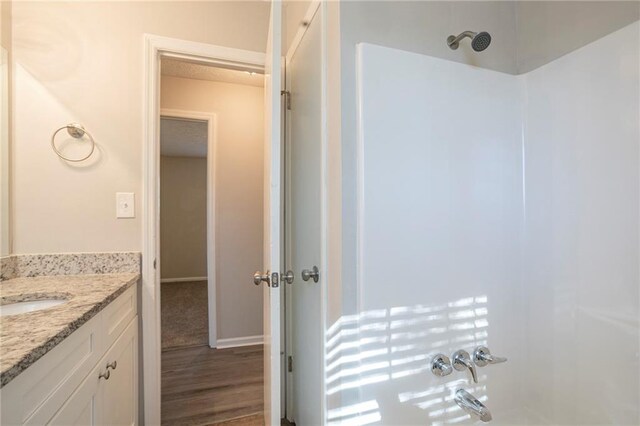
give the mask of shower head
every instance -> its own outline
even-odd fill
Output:
[[[484,51],[490,45],[491,41],[491,35],[487,32],[480,32],[478,33],[470,31],[465,31],[457,36],[451,35],[447,38],[447,44],[452,50],[456,50],[459,46],[460,40],[467,37],[472,39],[471,44],[474,51],[479,52]]]
[[[488,48],[491,42],[491,35],[487,32],[481,32],[476,34],[473,38],[471,43],[474,50],[478,52],[484,51],[487,47]]]
[[[475,35],[472,40],[471,44],[474,51],[479,52],[483,51],[488,48],[491,42],[491,35],[487,32],[480,32]]]

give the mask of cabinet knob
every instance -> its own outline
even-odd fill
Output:
[[[106,380],[108,380],[110,377],[110,370],[107,369],[105,373],[100,373],[99,378],[99,379],[104,378]]]

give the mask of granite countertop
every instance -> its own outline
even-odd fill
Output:
[[[13,278],[0,283],[0,305],[21,301],[51,298],[67,298],[65,303],[43,310],[15,315],[0,316],[0,387],[4,386],[89,320],[127,289],[138,281],[140,275],[136,273],[120,273],[116,274],[47,276]]]

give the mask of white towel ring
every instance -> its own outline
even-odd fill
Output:
[[[66,161],[73,162],[80,162],[85,160],[89,158],[93,153],[95,149],[95,142],[92,136],[84,127],[79,124],[75,123],[71,123],[61,127],[54,132],[51,139],[51,144],[52,148],[56,154],[62,159]],[[67,129],[68,134],[74,138],[79,139],[86,135],[89,139],[91,143],[91,150],[86,156],[79,159],[75,159],[69,158],[63,155],[57,148],[55,144],[55,138],[58,133],[63,129]]]

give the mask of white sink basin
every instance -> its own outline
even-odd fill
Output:
[[[54,307],[67,302],[67,300],[61,299],[42,299],[40,300],[26,301],[0,305],[0,316],[14,315],[37,311]]]

